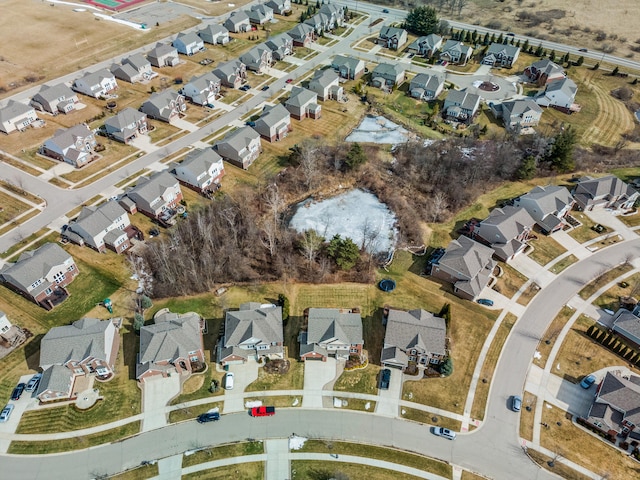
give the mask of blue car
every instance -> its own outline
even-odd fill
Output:
[[[198,416],[197,421],[199,423],[206,423],[214,421],[218,421],[220,419],[220,415],[219,412],[208,412]]]
[[[588,389],[595,383],[596,379],[595,375],[591,374],[582,379],[581,383],[580,381],[580,386],[585,389]]]
[[[482,299],[478,299],[477,302],[478,303],[482,305],[489,306],[493,306],[494,304],[494,302],[493,301],[489,299],[485,299],[481,298]]]

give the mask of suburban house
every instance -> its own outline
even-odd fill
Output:
[[[144,102],[140,108],[140,111],[146,114],[149,118],[159,120],[170,123],[172,119],[176,118],[186,111],[187,107],[184,96],[176,91],[169,89],[159,92],[155,92],[150,96],[148,100]]]
[[[219,95],[221,86],[221,81],[213,72],[208,72],[199,77],[194,77],[187,83],[183,86],[181,91],[185,98],[193,103],[204,106],[212,104]]]
[[[181,184],[201,193],[211,190],[216,190],[216,187],[225,173],[222,158],[210,147],[205,149],[195,149],[189,152],[182,162],[175,164],[171,172],[179,181]]]
[[[32,99],[30,104],[38,110],[48,112],[54,115],[61,113],[68,113],[74,110],[79,103],[78,95],[65,84],[59,84],[52,86],[43,86],[37,94]]]
[[[230,32],[237,33],[247,32],[251,30],[251,23],[247,12],[243,11],[239,11],[235,12],[232,12],[230,16],[222,25]]]
[[[579,111],[580,107],[575,102],[575,97],[577,93],[577,86],[574,81],[569,78],[554,80],[546,84],[545,90],[536,95],[535,100],[540,106],[547,107],[552,107],[568,113]]]
[[[166,221],[174,216],[174,209],[183,198],[179,182],[177,179],[166,171],[157,172],[148,177],[140,177],[135,187],[127,191],[125,197],[131,200],[135,205],[135,209],[132,209],[125,201],[124,205],[121,198],[121,205],[132,214],[139,211],[151,218]]]
[[[247,170],[251,164],[255,161],[260,154],[262,150],[260,138],[260,134],[248,126],[244,126],[228,134],[214,145],[214,148],[223,159],[234,165]]]
[[[451,63],[464,65],[470,58],[473,52],[472,48],[463,44],[462,42],[455,40],[447,40],[443,46],[439,54],[439,60]]]
[[[406,43],[408,38],[408,34],[406,30],[400,28],[389,26],[383,26],[379,34],[377,41],[378,45],[383,45],[387,48],[394,50],[398,50]]]
[[[364,74],[365,68],[365,64],[363,60],[348,56],[337,55],[333,59],[331,66],[333,69],[337,71],[340,77],[349,80],[357,80]]]
[[[131,245],[130,238],[135,236],[136,232],[130,227],[131,223],[127,212],[114,200],[110,200],[97,207],[83,207],[78,217],[67,226],[63,233],[64,237],[80,245],[86,245],[102,253],[109,249],[117,253],[124,253]]]
[[[471,226],[470,231],[471,237],[488,245],[494,250],[497,258],[502,261],[507,262],[512,259],[526,248],[526,243],[532,232],[532,228],[535,223],[535,221],[526,209],[507,205],[502,208],[494,208],[486,219]]]
[[[73,281],[78,274],[78,270],[72,257],[56,243],[46,243],[35,250],[23,252],[15,263],[7,263],[0,270],[0,280],[8,287],[28,299],[49,310],[66,299],[69,294],[65,287]]]
[[[322,14],[328,17],[329,30],[333,30],[334,28],[342,26],[344,22],[344,6],[334,4],[327,2],[328,3],[323,3],[318,11]]]
[[[250,359],[260,362],[266,359],[284,359],[284,348],[283,343],[284,339],[282,315],[282,307],[269,304],[261,304],[254,302],[240,304],[239,311],[227,311],[225,316],[224,333],[218,345],[218,362],[222,365],[246,363]]]
[[[613,327],[613,331],[633,344],[635,348],[640,347],[640,317],[625,308],[621,308],[614,314]]]
[[[321,114],[321,107],[317,102],[317,94],[305,88],[297,86],[294,86],[291,90],[291,94],[285,103],[285,107],[290,113],[292,117],[298,120],[301,120],[307,117],[315,119],[320,118]]]
[[[444,114],[448,119],[469,124],[472,122],[474,117],[478,111],[480,104],[481,97],[465,90],[450,90],[445,99],[443,108]]]
[[[99,380],[107,380],[115,374],[114,369],[120,346],[120,336],[118,332],[121,319],[101,320],[93,318],[83,318],[68,325],[51,328],[43,337],[40,344],[40,365],[42,376],[35,395],[41,403],[74,399],[90,386],[88,381],[79,381],[91,376]]]
[[[41,148],[40,153],[51,158],[70,164],[77,168],[83,167],[97,157],[94,152],[97,143],[93,132],[88,128],[86,124],[79,124],[67,129],[58,129],[53,136],[45,142]]]
[[[334,24],[331,23],[330,17],[323,13],[317,13],[303,21],[305,24],[311,27],[317,35],[321,35],[325,31],[330,31],[334,29]]]
[[[426,36],[422,36],[418,38],[407,47],[408,52],[412,52],[424,57],[429,58],[436,54],[437,50],[438,52],[442,46],[442,37],[435,34],[431,34]]]
[[[507,44],[497,43],[492,43],[489,47],[482,61],[482,64],[494,66],[506,67],[511,68],[515,62],[516,62],[520,52],[520,48],[516,46]]]
[[[272,21],[273,20],[274,10],[268,6],[264,4],[259,4],[255,5],[252,5],[247,13],[249,17],[250,23],[256,25],[263,25]]]
[[[273,61],[271,49],[263,43],[254,47],[240,56],[239,60],[245,65],[247,69],[255,72],[259,74],[262,73],[271,66]]]
[[[209,24],[197,32],[198,36],[206,43],[215,45],[216,44],[226,45],[230,41],[229,32],[223,25],[217,24]]]
[[[169,66],[173,67],[179,64],[178,50],[174,47],[166,44],[159,43],[147,54],[147,58],[152,65],[159,68]]]
[[[25,129],[38,119],[35,109],[33,106],[10,100],[6,106],[0,109],[0,131],[6,134],[16,131],[22,131]]]
[[[300,347],[300,357],[302,361],[313,360],[325,361],[329,356],[345,360],[352,356],[361,358],[364,344],[362,320],[360,312],[349,309],[325,308],[309,308],[307,316],[307,329],[299,335]]]
[[[213,72],[220,79],[223,86],[231,88],[239,88],[246,80],[247,76],[245,64],[238,60],[232,60],[230,61],[219,65]]]
[[[306,47],[311,43],[315,41],[316,37],[314,28],[309,25],[305,23],[298,24],[286,33],[292,37],[294,46]]]
[[[376,66],[371,75],[371,85],[378,88],[392,88],[401,84],[405,79],[405,74],[406,70],[404,66],[399,63],[395,63],[391,64],[387,63],[381,63]]]
[[[539,86],[543,86],[555,80],[563,80],[566,76],[566,72],[563,68],[550,60],[545,58],[537,61],[525,68],[524,73],[530,83],[534,83]]]
[[[409,87],[409,92],[411,97],[422,100],[433,100],[438,97],[444,88],[445,78],[444,74],[437,73],[429,74],[420,73],[411,80]]]
[[[151,67],[151,63],[142,54],[138,53],[128,57],[123,60],[121,65],[115,63],[111,68],[111,73],[118,79],[133,83],[141,82],[155,78],[158,74],[153,71]]]
[[[114,116],[107,119],[104,126],[105,131],[108,137],[112,138],[125,144],[129,143],[140,135],[145,135],[148,131],[147,117],[146,114],[129,107],[127,107]]]
[[[584,420],[604,433],[614,437],[619,436],[639,440],[640,436],[636,428],[640,423],[640,377],[631,374],[627,378],[613,372],[606,372],[604,378],[597,387],[596,394],[588,414]]]
[[[491,104],[489,105],[495,117],[502,119],[506,130],[517,133],[525,133],[532,132],[531,128],[538,125],[543,112],[540,106],[533,100],[529,98],[503,102],[499,104]]]
[[[294,51],[293,44],[293,40],[291,36],[287,33],[282,33],[271,38],[264,42],[264,45],[270,49],[272,53],[272,58],[275,60],[283,60],[287,56],[292,55]]]
[[[443,256],[433,264],[431,275],[452,284],[454,294],[464,299],[475,300],[489,283],[492,278],[493,271],[496,263],[493,259],[494,250],[465,236],[461,236],[456,240],[452,240],[447,247]]]
[[[0,311],[0,336],[5,334],[10,330],[13,325],[12,324],[8,318],[5,312]]]
[[[188,375],[195,371],[202,371],[205,366],[205,358],[203,334],[206,325],[204,320],[199,314],[192,312],[181,314],[171,312],[165,308],[157,312],[153,318],[153,324],[145,325],[140,328],[140,346],[136,368],[136,379],[141,382],[151,377],[158,376],[166,377],[173,374]]]
[[[340,85],[338,73],[331,69],[316,70],[307,88],[317,94],[319,99],[323,101],[330,100],[341,100],[344,94],[343,89]]]
[[[580,179],[578,183],[571,192],[576,202],[576,206],[578,210],[591,210],[599,208],[603,208],[625,210],[631,209],[638,200],[640,195],[634,188],[613,175],[603,177],[595,178],[587,176]]]
[[[283,15],[288,14],[291,10],[291,0],[270,0],[265,3],[265,5],[272,9],[275,14]]]
[[[270,142],[279,141],[286,137],[292,129],[290,114],[287,108],[283,104],[279,103],[273,106],[265,106],[261,115],[255,122],[254,129],[264,138]]]
[[[196,32],[190,32],[188,33],[179,33],[176,38],[172,43],[172,46],[181,54],[190,56],[205,50],[204,41],[198,36]]]
[[[86,74],[82,77],[74,81],[73,86],[74,90],[85,95],[95,98],[99,98],[103,97],[117,89],[118,85],[115,76],[108,70],[105,68],[95,72]]]
[[[572,208],[575,202],[572,196],[567,188],[560,186],[536,186],[530,191],[514,200],[514,206],[526,209],[539,227],[545,234],[549,234],[555,231],[562,229],[565,224],[565,217]]]
[[[447,354],[447,335],[445,319],[439,317],[422,309],[417,309],[408,311],[389,309],[386,321],[386,331],[381,356],[381,364],[385,367],[397,368],[403,371],[411,364],[423,367],[430,365],[439,365],[445,358]]]

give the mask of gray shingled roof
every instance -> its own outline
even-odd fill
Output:
[[[605,403],[620,411],[624,414],[624,419],[636,425],[640,424],[640,386],[633,382],[610,372],[607,372],[601,384],[596,398],[596,402],[601,403]]]
[[[515,207],[508,205],[502,208],[496,208],[491,211],[488,217],[480,222],[480,231],[482,235],[482,226],[488,225],[495,226],[504,237],[505,239],[510,240],[515,238],[524,232],[527,228],[531,228],[535,222],[526,209],[519,207]],[[485,238],[486,241],[492,242],[492,238]]]
[[[390,26],[383,26],[380,32],[379,36],[380,38],[387,39],[395,37],[400,37],[403,33],[407,33],[404,29]]]
[[[489,47],[487,51],[486,55],[496,54],[502,54],[509,57],[513,57],[519,53],[520,48],[513,45],[498,43],[492,43]]]
[[[149,57],[155,58],[159,58],[165,55],[173,53],[177,55],[177,49],[171,45],[159,43],[152,49],[151,49],[147,55]]]
[[[301,40],[308,35],[314,31],[313,27],[305,23],[300,23],[302,24],[298,24],[290,30],[289,29],[288,33],[291,37],[296,40]]]
[[[450,52],[448,53],[458,52],[462,53],[467,52],[470,48],[469,46],[465,46],[462,42],[455,40],[447,40],[443,46],[442,45],[441,53]]]
[[[121,131],[126,127],[134,123],[136,123],[147,115],[134,109],[129,107],[127,107],[114,116],[109,118],[105,121],[105,125],[108,125],[119,131]]]
[[[259,127],[261,123],[268,129],[279,124],[284,121],[290,119],[290,113],[283,104],[279,103],[273,106],[266,106],[258,120],[256,120],[256,126]]]
[[[614,330],[625,336],[631,340],[635,338],[640,338],[640,318],[629,311],[625,309],[620,309],[616,314],[613,326]]]
[[[439,265],[445,265],[452,270],[459,272],[468,277],[474,277],[490,262],[493,254],[493,249],[461,235],[459,238],[450,242],[446,249],[445,253],[439,261]]]
[[[212,165],[219,162],[222,158],[211,148],[207,148],[205,149],[195,149],[190,152],[180,164],[181,167],[190,172],[196,177],[204,172],[207,172]]]
[[[520,117],[529,111],[533,111],[537,113],[542,113],[543,111],[541,107],[531,98],[525,99],[519,99],[512,101],[503,102],[502,107],[506,112],[505,117],[516,116]]]
[[[126,215],[126,211],[114,200],[110,200],[97,207],[84,207],[76,220],[75,224],[83,229],[88,233],[93,236],[105,230],[114,223],[117,218],[123,215]],[[74,230],[74,223],[70,223],[69,229]]]
[[[339,74],[332,69],[324,69],[315,71],[313,77],[311,81],[312,83],[316,83],[323,88],[339,80]]]
[[[386,77],[390,76],[395,78],[398,74],[403,72],[407,69],[403,66],[398,63],[381,63],[373,70],[372,75],[373,77],[377,76],[381,76]]]
[[[62,150],[66,149],[70,147],[75,147],[76,142],[79,138],[84,139],[94,135],[93,134],[90,129],[84,124],[78,124],[66,129],[62,128],[57,130],[49,140],[58,146]]]
[[[476,106],[480,98],[479,95],[474,94],[469,92],[465,90],[450,90],[446,97],[445,102],[448,103],[453,103],[458,105],[462,108],[466,110],[472,111]]]
[[[353,313],[339,309],[325,308],[310,308],[308,314],[307,343],[313,343],[317,344],[335,340],[347,344],[364,344],[361,315],[358,313]]]
[[[546,58],[533,63],[531,67],[549,76],[555,73],[564,73],[564,69],[560,66],[550,60]]]
[[[35,395],[39,395],[49,390],[53,392],[59,392],[70,393],[72,381],[72,371],[65,367],[60,365],[52,365],[52,366],[44,370]]]
[[[137,195],[149,203],[162,195],[166,189],[174,186],[178,182],[175,178],[165,170],[163,171],[154,173],[149,177],[140,177],[135,187],[126,193],[130,196],[133,195]]]
[[[259,139],[260,135],[251,127],[246,126],[238,129],[228,134],[220,141],[216,142],[216,144],[226,143],[238,152],[245,148],[249,145],[252,140]]]
[[[394,346],[405,352],[413,348],[417,348],[431,354],[446,355],[446,323],[444,319],[422,309],[407,311],[390,309],[387,320],[386,332],[384,342],[385,349]]]
[[[259,304],[251,302],[241,305],[239,311],[227,311],[225,321],[225,342],[224,347],[231,347],[240,345],[250,339],[254,339],[254,343],[260,342],[264,344],[283,343],[283,335],[282,308],[269,306],[261,309]]]
[[[437,91],[440,86],[444,83],[445,79],[444,75],[437,73],[432,74],[428,74],[420,73],[413,78],[410,83],[410,89],[418,87],[424,88],[430,91]]]
[[[138,70],[142,68],[149,67],[150,63],[145,57],[145,56],[140,53],[136,53],[126,58],[123,62],[123,64],[128,64]]]
[[[317,101],[317,94],[303,87],[295,86],[291,90],[291,95],[284,105],[289,105],[299,107],[306,104],[310,101],[315,102]]]
[[[577,86],[574,81],[569,78],[565,78],[563,79],[556,80],[547,84],[544,93],[556,91],[562,91],[567,96],[574,99],[577,92]]]
[[[179,33],[176,38],[176,40],[180,40],[184,45],[188,45],[192,43],[198,43],[202,41],[202,39],[194,32],[190,32],[186,33]]]
[[[89,72],[79,78],[84,80],[87,85],[91,87],[100,83],[104,78],[111,79],[115,76],[109,71],[105,68],[104,68],[94,72]]]
[[[10,100],[5,107],[0,109],[0,123],[13,120],[18,117],[26,114],[34,110],[32,106]]]
[[[40,346],[40,366],[57,365],[62,365],[69,361],[81,361],[87,358],[92,357],[106,361],[111,351],[112,345],[106,345],[106,330],[112,324],[111,320],[100,320],[93,318],[84,318],[74,322],[70,325],[52,328],[42,339]]]
[[[521,196],[520,199],[530,199],[535,202],[540,210],[540,222],[546,226],[549,220],[553,223],[553,219],[547,219],[548,216],[554,216],[557,212],[562,211],[565,207],[573,202],[573,198],[568,189],[561,186],[552,186],[537,186],[527,193]]]
[[[595,178],[587,177],[579,182],[575,189],[576,194],[580,194],[592,199],[595,199],[603,197],[615,197],[623,195],[630,197],[637,193],[635,189],[614,175],[610,175],[600,178]]]
[[[12,264],[6,264],[0,271],[0,275],[16,286],[20,286],[26,291],[28,287],[38,280],[43,278],[53,267],[64,264],[64,262],[72,257],[56,243],[46,243],[37,249],[32,251],[28,251],[21,254],[17,262]],[[45,281],[43,288],[48,286]]]
[[[429,51],[434,48],[435,44],[442,41],[442,37],[435,34],[431,34],[429,35],[420,37],[410,44],[408,48],[411,49],[419,50],[421,46],[426,46]]]
[[[38,101],[38,97],[41,97],[48,102],[52,102],[51,101],[61,97],[67,98],[74,97],[76,94],[65,84],[61,83],[53,86],[44,85],[40,90],[33,98],[33,100]]]
[[[154,316],[154,324],[142,326],[140,330],[140,344],[139,363],[155,363],[163,361],[173,361],[179,358],[189,358],[189,353],[203,349],[200,333],[201,329],[200,316],[193,312],[182,314],[167,312]]]

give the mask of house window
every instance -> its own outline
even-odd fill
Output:
[[[351,348],[350,351],[350,353],[358,353],[358,349],[356,348]]]
[[[416,357],[414,356],[410,356],[408,357],[409,361],[415,361]]]
[[[45,291],[45,293],[47,296],[52,294],[52,292],[53,292],[51,288],[47,288]]]
[[[431,364],[438,364],[440,363],[440,359],[436,358],[431,358],[430,361]]]
[[[196,356],[191,356],[190,359],[191,362],[196,362],[200,359]]]
[[[73,265],[69,266],[67,270],[70,272],[71,272],[76,268],[74,267],[76,266]]]
[[[63,282],[65,278],[65,274],[62,272],[57,272],[54,276],[54,281],[59,284]]]
[[[30,288],[33,289],[40,285],[41,284],[43,280],[41,279],[38,280],[31,285]]]

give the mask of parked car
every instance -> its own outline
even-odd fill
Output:
[[[487,299],[482,298],[477,300],[477,303],[482,305],[489,306],[493,306],[494,304],[493,300]]]
[[[434,435],[439,436],[446,438],[450,440],[455,440],[456,436],[456,433],[448,429],[441,427],[433,427],[432,431]]]
[[[509,32],[505,35],[508,36],[515,36],[515,33],[511,32]]]
[[[42,373],[36,373],[29,381],[25,389],[27,392],[31,392],[36,390],[42,377]]]
[[[159,235],[160,233],[160,232],[157,228],[153,228],[149,230],[149,236],[151,237],[155,237]]]
[[[219,412],[207,412],[202,414],[197,417],[197,422],[200,423],[206,423],[214,421],[218,421],[220,419],[220,415]]]
[[[521,409],[522,404],[522,400],[520,396],[516,395],[515,394],[512,398],[511,406],[513,411],[518,413]]]
[[[590,374],[585,377],[584,377],[580,383],[580,386],[585,389],[588,389],[595,383],[596,379],[595,375],[591,374]]]
[[[11,400],[19,400],[26,386],[24,383],[19,383],[14,389],[11,396]]]
[[[234,374],[231,372],[227,372],[225,376],[224,389],[229,390],[233,389],[234,383]]]
[[[269,89],[270,88],[269,85],[265,85],[260,89],[263,91],[265,91]]]
[[[239,90],[243,91],[247,91],[251,88],[250,85],[244,85],[240,87]]]
[[[256,123],[253,121],[247,121],[245,124],[246,126],[255,127]]]
[[[254,407],[250,409],[250,414],[252,417],[256,417],[271,416],[275,415],[275,407],[273,406],[257,406],[259,407]]]
[[[379,388],[383,390],[385,390],[389,389],[390,383],[391,374],[391,370],[387,368],[386,368],[381,371]]]
[[[587,52],[589,51],[585,48],[581,48],[580,50],[579,48],[579,52]]]
[[[293,80],[290,78],[288,78],[285,83],[289,84],[290,82],[291,84]]]
[[[408,56],[409,59],[413,58],[415,55],[415,53],[410,53]]]
[[[0,422],[7,422],[14,408],[14,404],[7,404],[3,409],[1,413],[0,414]]]
[[[382,13],[389,13],[389,10],[385,8],[385,9],[382,10]]]

